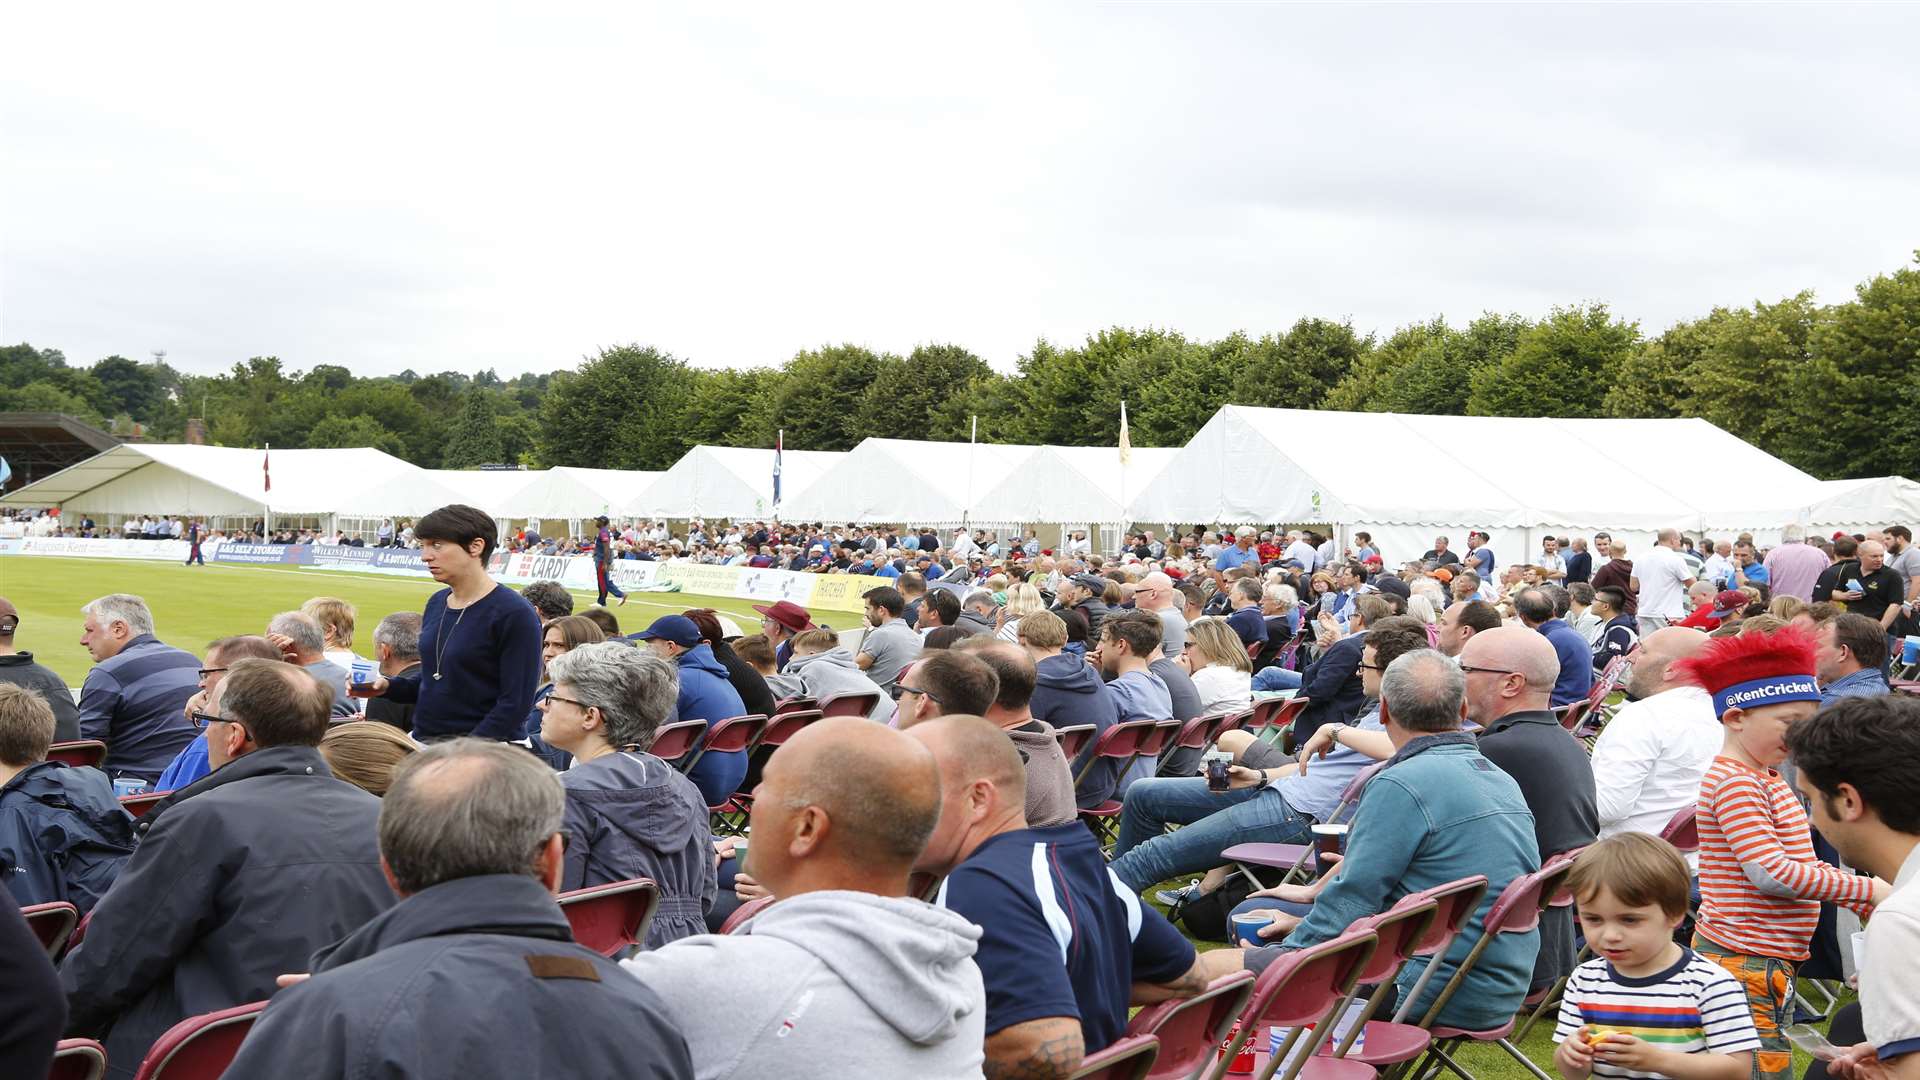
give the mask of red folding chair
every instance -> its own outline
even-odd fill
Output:
[[[1150,1075],[1159,1047],[1159,1041],[1151,1035],[1141,1036],[1126,1036],[1096,1053],[1086,1056],[1078,1068],[1068,1076],[1068,1080],[1143,1080]]]
[[[1231,713],[1217,713],[1197,717],[1178,725],[1177,730],[1162,749],[1156,776],[1176,775],[1169,770],[1180,750],[1203,751],[1216,740],[1223,724],[1231,717]]]
[[[1136,762],[1144,760],[1158,761],[1171,749],[1183,726],[1180,721],[1168,718],[1153,721],[1153,730],[1142,738],[1135,750],[1134,762],[1129,762],[1128,769]]]
[[[1588,702],[1584,699],[1563,705],[1554,707],[1550,711],[1565,729],[1571,733],[1577,732],[1588,708]]]
[[[777,717],[790,712],[803,711],[819,708],[818,702],[810,696],[796,696],[777,700],[773,716]]]
[[[1095,764],[1103,759],[1117,759],[1119,763],[1115,776],[1122,776],[1137,756],[1142,742],[1158,737],[1158,723],[1150,719],[1115,724],[1102,733],[1085,765],[1075,778],[1076,792],[1091,772]],[[1079,815],[1100,842],[1103,849],[1109,849],[1117,839],[1117,823],[1124,804],[1114,798],[1110,789],[1097,807],[1079,810]]]
[[[1541,914],[1560,891],[1572,866],[1571,859],[1561,859],[1534,873],[1515,878],[1494,902],[1483,922],[1483,933],[1424,1015],[1420,1025],[1430,1030],[1433,1042],[1407,1075],[1424,1076],[1428,1069],[1440,1065],[1465,1080],[1474,1079],[1450,1054],[1466,1041],[1489,1043],[1498,1046],[1538,1080],[1554,1080],[1521,1052],[1510,1039],[1517,1024],[1513,1018],[1494,1028],[1482,1030],[1459,1029],[1436,1024],[1436,1020],[1492,940],[1501,934],[1529,932],[1537,927]],[[1539,998],[1522,1003],[1529,1009],[1539,1004]]]
[[[577,943],[611,958],[644,941],[659,904],[660,894],[656,883],[645,877],[576,889],[558,894],[557,900],[567,918]]]
[[[47,760],[60,762],[73,767],[99,767],[106,757],[108,750],[107,744],[99,740],[77,740],[52,743],[47,752]]]
[[[66,902],[51,902],[27,906],[20,909],[37,938],[50,957],[58,958],[79,921],[78,909],[74,904]]]
[[[169,791],[145,792],[118,797],[118,801],[121,807],[136,819],[143,817],[156,806],[173,793]]]
[[[1300,715],[1311,703],[1311,699],[1296,693],[1293,697],[1273,700],[1255,705],[1256,711],[1263,705],[1270,705],[1272,709],[1268,721],[1257,734],[1268,742],[1276,743],[1290,749],[1294,737],[1293,726]]]
[[[134,1080],[211,1080],[221,1076],[232,1061],[255,1021],[268,1003],[264,1000],[184,1019],[170,1028],[148,1049]]]
[[[707,724],[700,720],[682,720],[661,726],[656,730],[654,740],[648,748],[648,752],[677,767],[680,762],[689,757],[700,743],[701,737],[707,730]]]
[[[1081,724],[1055,728],[1055,735],[1067,760],[1071,762],[1076,758],[1094,736],[1097,729],[1094,724]]]
[[[1376,1068],[1415,1058],[1429,1046],[1432,1037],[1422,1028],[1374,1021],[1402,966],[1414,956],[1424,936],[1437,919],[1439,904],[1431,898],[1413,894],[1403,898],[1389,911],[1354,922],[1352,930],[1372,930],[1380,941],[1357,978],[1358,986],[1374,985],[1376,989],[1335,1047],[1331,1038],[1322,1041],[1318,1054],[1356,1060]],[[1344,1003],[1339,1015],[1344,1016],[1352,1004]]]
[[[881,695],[877,692],[869,691],[836,695],[830,695],[819,700],[818,709],[823,717],[841,717],[846,716],[867,718],[880,703]]]
[[[1687,805],[1677,811],[1658,835],[1684,854],[1695,852],[1699,849],[1699,835],[1697,823],[1697,805]]]
[[[751,714],[717,721],[709,725],[697,749],[686,762],[681,771],[690,771],[704,754],[710,752],[732,752],[746,750],[753,746],[768,724],[768,718],[760,714]]]
[[[47,1080],[101,1080],[105,1073],[107,1061],[104,1046],[92,1039],[77,1038],[61,1040],[57,1045]]]
[[[1316,1055],[1315,1051],[1331,1030],[1333,1020],[1357,983],[1358,975],[1374,953],[1378,939],[1372,930],[1356,930],[1315,946],[1284,953],[1259,974],[1250,999],[1238,1017],[1238,1027],[1210,1076],[1221,1077],[1243,1045],[1251,1041],[1255,1051],[1257,1080],[1270,1080],[1284,1067],[1283,1080],[1374,1080],[1374,1069],[1357,1061]],[[1276,1053],[1268,1053],[1272,1028],[1291,1028]]]
[[[1436,903],[1436,915],[1413,951],[1413,955],[1434,958],[1444,957],[1457,936],[1468,924],[1477,911],[1489,884],[1485,875],[1475,875],[1408,895],[1402,902],[1432,900]],[[1404,1024],[1432,977],[1436,966],[1430,962],[1398,1007],[1392,1022]]]
[[[1244,970],[1222,975],[1193,997],[1151,1005],[1137,1012],[1125,1031],[1127,1035],[1152,1035],[1159,1040],[1161,1048],[1147,1080],[1179,1080],[1192,1076],[1214,1060],[1236,1017],[1242,1012],[1253,991],[1255,979],[1251,972]]]
[[[1306,867],[1313,851],[1312,844],[1295,844],[1251,842],[1231,846],[1222,852],[1222,857],[1235,865],[1235,869],[1260,888],[1267,887],[1251,869],[1256,866],[1283,871],[1283,881],[1294,876]],[[1382,761],[1365,767],[1348,783],[1329,820],[1337,823],[1358,799],[1369,781],[1387,766],[1388,762]]]
[[[775,897],[765,896],[756,898],[741,905],[725,919],[719,933],[723,935],[729,935],[735,932],[745,923],[775,901]]]

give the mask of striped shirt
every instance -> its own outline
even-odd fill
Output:
[[[1703,936],[1736,953],[1794,961],[1807,960],[1821,900],[1863,907],[1871,894],[1871,879],[1827,866],[1814,856],[1807,817],[1795,794],[1775,770],[1759,771],[1729,757],[1716,757],[1702,783],[1698,804],[1700,907],[1696,928]]]
[[[148,633],[133,637],[116,655],[96,664],[86,676],[78,706],[81,738],[105,741],[110,749],[102,767],[111,776],[135,776],[150,782],[157,779],[176,755],[195,739],[195,730],[184,714],[185,703],[197,692],[199,660],[193,654],[164,644]]]
[[[1730,1054],[1758,1050],[1760,1043],[1743,987],[1728,971],[1684,948],[1680,960],[1667,969],[1649,976],[1630,978],[1619,974],[1606,959],[1595,959],[1580,965],[1571,976],[1562,1001],[1554,1042],[1565,1042],[1585,1024],[1602,1031],[1632,1035],[1664,1051],[1693,1054]],[[1662,1074],[1625,1069],[1594,1058],[1591,1075],[1614,1080],[1641,1080]]]

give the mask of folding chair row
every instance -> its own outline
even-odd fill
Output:
[[[1251,842],[1231,846],[1223,851],[1222,857],[1259,889],[1267,886],[1251,868],[1258,867],[1283,870],[1282,881],[1288,880],[1306,868],[1313,851],[1312,844],[1296,844]],[[1350,781],[1328,820],[1331,824],[1339,822],[1357,802],[1369,781],[1386,767],[1387,761],[1380,761],[1364,768]]]
[[[652,879],[638,878],[592,886],[560,893],[556,898],[571,927],[575,942],[612,959],[644,941],[660,902],[660,890]]]
[[[1118,762],[1115,772],[1116,777],[1123,777],[1137,759],[1158,759],[1161,750],[1170,739],[1177,724],[1170,720],[1138,720],[1114,724],[1100,735],[1086,763],[1073,779],[1077,792],[1098,762],[1111,759]],[[1100,806],[1079,810],[1080,817],[1101,840],[1103,848],[1111,846],[1117,835],[1117,823],[1123,804],[1109,793]]]
[[[99,767],[107,755],[108,748],[105,742],[98,740],[75,740],[54,743],[48,748],[46,759],[52,761],[58,761],[72,767]]]

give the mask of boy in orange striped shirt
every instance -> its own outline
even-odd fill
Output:
[[[1843,904],[1864,912],[1891,892],[1890,884],[1828,866],[1814,856],[1807,816],[1791,788],[1774,768],[1788,757],[1784,736],[1793,723],[1811,717],[1820,707],[1812,639],[1799,631],[1786,629],[1770,634],[1759,633],[1715,639],[1703,651],[1672,666],[1681,679],[1708,690],[1725,730],[1723,748],[1703,780],[1698,805],[1700,908],[1696,922],[1695,951],[1729,970],[1744,986],[1762,1043],[1754,1065],[1755,1077],[1783,1080],[1791,1078],[1791,1046],[1782,1033],[1791,1018],[1794,965],[1807,959],[1822,900]]]

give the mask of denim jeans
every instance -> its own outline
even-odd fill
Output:
[[[1265,692],[1289,690],[1298,690],[1302,684],[1302,673],[1278,666],[1271,666],[1256,672],[1252,677],[1251,690]]]
[[[1123,883],[1137,891],[1177,875],[1202,872],[1222,864],[1221,853],[1227,848],[1245,842],[1310,843],[1312,818],[1291,808],[1276,788],[1248,788],[1222,793],[1208,791],[1205,778],[1149,778],[1130,785],[1125,798],[1119,835],[1110,869]],[[1180,824],[1185,827],[1165,834],[1167,824]]]

